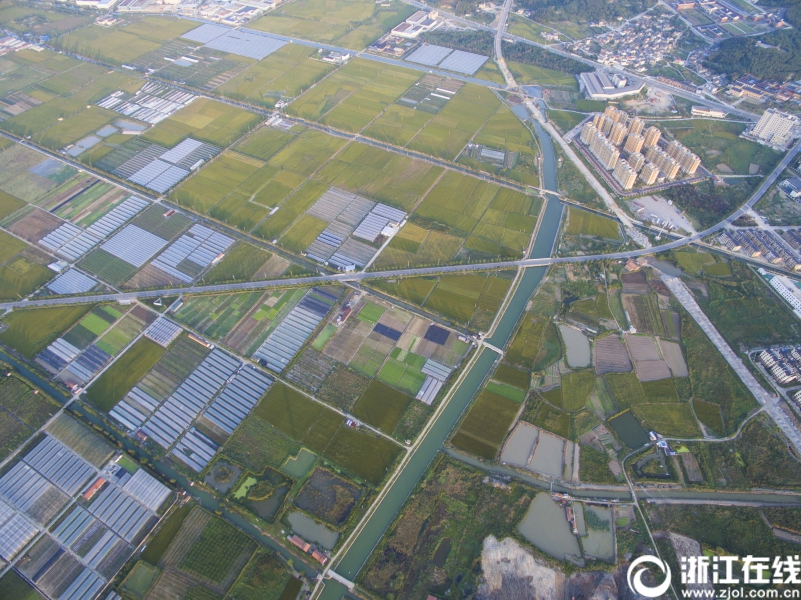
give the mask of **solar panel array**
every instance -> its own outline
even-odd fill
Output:
[[[54,437],[47,435],[0,479],[0,556],[7,561],[14,560],[54,519],[59,518],[51,533],[45,533],[14,566],[51,599],[92,600],[131,555],[134,544],[141,540],[147,527],[158,519],[155,511],[170,495],[169,489],[141,469],[133,477],[115,465],[114,471],[125,473],[125,477],[108,476],[98,480],[98,470]],[[86,507],[79,506],[75,501],[78,494],[88,488],[94,481],[101,481],[103,486]],[[118,486],[124,481],[128,481],[123,489]]]
[[[189,261],[201,270],[211,264],[215,259],[226,251],[235,240],[202,225],[195,224],[187,233],[183,235],[164,252],[152,262],[152,265],[186,283],[191,283],[195,276],[200,273],[198,269],[189,269],[195,273],[189,274],[181,270],[181,266],[184,261]]]
[[[208,408],[204,414],[207,419],[227,433],[231,434],[257,403],[272,383],[271,379],[264,374],[251,367],[246,366],[239,371],[233,380]]]
[[[440,68],[468,75],[472,75],[481,68],[484,63],[488,60],[487,56],[466,52],[459,50],[454,51],[449,48],[435,45],[423,45],[403,60],[428,66],[439,66]]]
[[[148,82],[134,94],[118,90],[97,103],[101,107],[145,122],[154,125],[165,119],[193,101],[197,97],[193,94],[158,83]]]
[[[155,412],[143,428],[144,432],[165,449],[171,447],[203,409],[241,365],[238,360],[215,348],[160,407]]]
[[[85,293],[92,290],[98,283],[96,280],[86,275],[75,269],[71,268],[60,275],[47,284],[47,288],[54,294],[60,295]]]
[[[293,308],[253,355],[253,358],[257,360],[263,365],[278,373],[282,372],[325,317],[337,299],[316,287],[306,294],[300,302]]]
[[[68,222],[66,222],[40,240],[39,244],[49,249],[64,258],[74,261],[82,256],[106,237],[114,232],[148,206],[150,203],[140,198],[132,196],[106,214],[88,227],[85,231]]]
[[[168,244],[168,241],[134,225],[128,225],[100,247],[105,251],[135,267],[141,267],[157,253]]]
[[[203,43],[205,47],[240,56],[261,60],[285,45],[287,41],[268,35],[262,32],[245,29],[235,29],[218,25],[205,24],[184,34],[180,37]]]

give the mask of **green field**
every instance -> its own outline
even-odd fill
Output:
[[[519,403],[489,391],[485,390],[479,396],[475,403],[470,409],[451,441],[455,447],[488,460],[494,459],[501,444],[505,438],[520,408]]]
[[[300,44],[287,44],[263,60],[258,61],[214,90],[226,97],[242,101],[246,101],[271,108],[282,98],[295,98],[334,69],[334,65],[314,59],[318,52]]]
[[[409,404],[413,399],[405,394],[394,389],[378,381],[372,381],[364,394],[357,402],[353,409],[353,415],[386,433],[391,434]]]
[[[381,253],[371,268],[377,271],[396,268],[420,267],[447,264],[454,260],[464,245],[465,238],[426,228],[414,223],[408,222],[393,238],[389,244]],[[416,302],[420,303],[426,298],[424,297]]]
[[[284,600],[283,591],[295,585],[302,586],[301,581],[291,577],[287,569],[274,552],[262,547],[251,559],[236,582],[230,592],[229,597],[233,599],[250,600]],[[298,587],[292,598],[296,598],[300,588]]]
[[[692,405],[698,419],[707,429],[711,429],[714,434],[721,435],[721,432],[725,431],[723,424],[721,409],[719,405],[701,400],[694,399]]]
[[[649,403],[659,403],[678,402],[679,400],[672,378],[667,378],[662,380],[652,381],[647,381],[641,382],[642,388]]]
[[[288,107],[289,113],[302,118],[321,122],[329,126],[351,132],[359,132],[377,117],[420,77],[420,73],[416,71],[361,59],[353,59],[338,71],[302,95]]]
[[[498,367],[493,377],[496,380],[505,383],[523,390],[527,390],[530,385],[531,375],[526,371],[515,368],[501,363]]]
[[[267,394],[261,401],[253,412],[254,416],[261,418],[293,438],[302,440],[311,426],[325,409],[323,405],[315,402],[303,394],[281,383],[277,383],[272,386]]]
[[[655,431],[660,434],[665,436],[685,438],[696,438],[702,435],[690,406],[686,404],[642,404],[631,408],[637,419],[644,422],[646,429]]]
[[[195,139],[221,147],[226,147],[256,125],[260,120],[260,116],[236,107],[205,98],[199,98],[143,134],[143,138],[172,148],[189,136]]]
[[[27,358],[32,358],[56,339],[64,331],[70,327],[92,309],[94,305],[88,304],[28,309],[17,309],[3,316],[2,321],[9,327],[0,334],[0,342],[16,350]]]
[[[404,20],[414,12],[414,8],[395,2],[379,5],[367,0],[346,0],[339,2],[334,6],[323,0],[304,0],[283,6],[250,24],[251,27],[279,34],[325,43],[336,43],[340,46],[356,50],[361,50],[378,38],[385,32]]]
[[[235,565],[242,554],[252,554],[258,546],[253,540],[223,519],[214,515],[184,556],[179,565],[181,569],[209,579],[214,582],[219,583],[223,581],[228,573]]]
[[[345,189],[376,201],[384,202],[407,211],[412,209],[443,172],[442,167],[363,144],[353,142],[317,172],[315,178],[327,184]]]
[[[150,588],[160,573],[158,569],[144,562],[138,562],[120,587],[135,598],[143,598]]]
[[[342,426],[337,431],[325,452],[325,457],[344,467],[370,483],[377,486],[386,476],[402,450],[400,446],[382,437],[378,437],[374,434]]]
[[[116,446],[112,446],[106,440],[83,424],[63,412],[47,425],[47,432],[55,437],[94,466],[99,468],[106,465],[117,449]]]
[[[131,389],[158,361],[167,350],[149,339],[141,338],[132,346],[97,379],[91,385],[86,394],[87,399],[100,409],[106,412],[112,409]]]
[[[213,267],[201,280],[205,284],[213,284],[226,282],[249,281],[270,258],[272,254],[262,249],[240,241],[233,249],[228,251],[222,260]]]
[[[684,270],[692,274],[696,274],[703,270],[707,264],[713,264],[715,261],[712,255],[706,252],[681,251],[674,253],[679,266]]]
[[[580,371],[570,373],[562,377],[561,381],[563,405],[566,411],[575,411],[584,408],[595,383],[595,374],[591,371]]]
[[[466,84],[446,105],[406,146],[411,149],[445,159],[453,159],[460,153],[467,143],[484,125],[500,106],[500,101],[489,89],[473,84]]]
[[[40,594],[18,574],[12,570],[8,570],[0,580],[0,597],[9,600],[43,600],[45,597]]]
[[[583,235],[615,240],[620,239],[619,225],[617,221],[586,211],[573,208],[569,208],[568,217],[568,224],[565,232],[570,235]]]

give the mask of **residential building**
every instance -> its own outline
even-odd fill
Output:
[[[610,133],[608,137],[611,143],[617,146],[621,145],[626,137],[628,130],[625,124],[621,122],[616,122],[612,127]]]
[[[615,146],[611,144],[607,138],[601,134],[597,134],[590,142],[590,150],[604,167],[608,170],[613,169],[619,158],[620,152]]]
[[[644,131],[645,127],[645,122],[638,117],[633,118],[629,124],[629,134],[640,134]]]
[[[637,151],[630,153],[627,159],[630,167],[636,172],[638,172],[642,169],[646,162],[644,155]]]
[[[612,119],[613,123],[621,123],[625,124],[628,119],[628,114],[624,111],[617,108],[613,106],[609,106],[604,110],[604,115]]]
[[[613,174],[614,178],[618,181],[624,190],[630,190],[633,186],[637,178],[637,174],[629,165],[625,159],[620,159],[617,163],[614,169]]]
[[[657,146],[651,146],[646,153],[646,157],[649,161],[653,162],[668,179],[674,179],[680,170],[680,164]]]
[[[656,126],[650,126],[646,131],[644,138],[644,146],[647,148],[654,146],[657,144],[661,136],[661,132]]]
[[[677,140],[672,140],[664,151],[675,160],[680,166],[681,170],[689,175],[694,175],[701,162],[700,158],[685,147]]]
[[[659,169],[653,162],[648,162],[643,166],[642,170],[639,175],[641,180],[647,185],[653,185],[657,181],[659,174]]]
[[[644,142],[644,137],[636,133],[631,133],[628,137],[625,144],[624,148],[627,152],[632,153],[639,153],[643,146]]]
[[[599,131],[605,135],[609,134],[615,121],[608,116],[604,114],[598,113],[593,118],[593,123]]]
[[[583,127],[581,133],[580,139],[585,145],[589,145],[592,140],[598,132],[597,126],[593,123],[587,122]]]
[[[793,138],[798,137],[797,129],[801,122],[797,116],[782,112],[776,109],[771,108],[766,110],[760,119],[749,134],[759,141],[780,147],[786,147]]]

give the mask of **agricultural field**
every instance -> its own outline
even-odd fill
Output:
[[[616,240],[620,239],[619,225],[615,220],[598,215],[594,213],[573,208],[568,209],[567,226],[564,232],[568,235],[585,236],[590,236],[612,240]]]
[[[205,98],[199,98],[147,131],[142,137],[146,140],[171,148],[188,137],[220,147],[226,147],[238,139],[257,124],[261,120],[258,115],[233,106]]]
[[[441,167],[359,143],[353,142],[345,148],[317,172],[314,179],[399,208],[410,213],[445,170]]]
[[[225,153],[193,177],[187,180],[171,194],[175,201],[200,213],[209,215],[245,231],[254,230],[255,234],[272,241],[316,200],[316,186],[303,185],[307,178],[344,145],[344,141],[312,130],[297,134],[269,128],[261,128],[232,150]],[[281,207],[271,214],[275,207]]]
[[[9,327],[0,334],[0,342],[18,352],[27,358],[31,359],[90,311],[95,305],[89,304],[23,309],[18,309],[4,315],[1,321]]]
[[[53,261],[50,257],[34,248],[29,246],[24,242],[0,230],[0,301],[14,301],[22,299],[52,279],[56,274],[46,266]]]
[[[288,457],[296,455],[301,443],[325,458],[334,462],[361,479],[373,485],[379,485],[400,452],[400,447],[385,438],[366,433],[346,426],[342,416],[282,383],[275,383],[225,447],[223,455],[231,461],[255,472],[262,472],[266,466],[281,467]],[[243,446],[248,439],[251,447]]]
[[[4,376],[0,382],[0,458],[4,459],[21,444],[30,437],[49,419],[54,415],[59,408],[59,404],[52,398],[46,394],[34,388],[29,382],[6,365],[2,365],[4,369],[11,376]]]
[[[230,589],[256,553],[258,543],[225,520],[189,503],[177,509],[171,514],[149,542],[141,558],[162,571],[150,590],[150,597],[184,597],[190,590],[194,597],[207,598],[223,596]]]
[[[528,246],[542,205],[540,201],[519,192],[482,181],[474,177],[448,170],[423,200],[415,212],[413,217],[423,219],[427,228],[441,230],[443,226],[454,234],[466,238],[463,254],[466,261],[485,259],[490,256],[519,257]]]
[[[501,272],[497,274],[475,273],[460,275],[448,275],[428,277],[413,277],[391,280],[377,280],[372,282],[373,286],[382,291],[387,292],[403,300],[408,301],[440,314],[453,322],[467,324],[473,328],[486,331],[492,321],[511,285],[511,273]]]
[[[62,412],[55,420],[48,424],[47,432],[58,439],[70,449],[98,468],[105,466],[116,450],[116,446],[112,446],[101,436],[67,414]]]
[[[216,284],[266,279],[280,276],[289,265],[287,261],[261,248],[245,242],[239,242],[207,273],[200,280],[206,284]]]
[[[24,33],[28,32],[40,35],[56,36],[80,27],[90,21],[90,16],[81,13],[63,12],[52,10],[46,8],[22,6],[10,1],[0,2],[0,25],[17,33]]]
[[[40,153],[18,144],[0,144],[0,189],[3,193],[3,212],[7,217],[28,203],[40,204],[50,209],[51,199],[63,196],[65,192],[74,191],[75,186],[80,184],[81,177],[76,177],[77,171],[59,161],[45,157]],[[7,219],[4,223],[14,222]]]
[[[522,401],[514,400],[486,389],[478,396],[450,442],[456,448],[491,461],[495,459],[499,449],[522,407]]]
[[[471,143],[484,148],[474,158],[467,149],[460,154],[459,161],[479,170],[499,175],[526,185],[539,186],[539,181],[536,145],[531,131],[506,105],[501,105],[478,132]],[[503,161],[483,159],[481,152],[488,150],[504,152]]]
[[[316,58],[316,51],[300,44],[287,44],[264,59],[247,68],[215,89],[216,93],[235,100],[244,101],[270,108],[274,107],[279,100],[296,97],[331,72],[335,67]]]
[[[289,114],[314,121],[319,121],[326,125],[353,133],[361,131],[377,117],[420,77],[420,72],[357,58],[349,62],[335,73],[301,96],[287,108]]]
[[[449,264],[456,259],[464,245],[465,239],[457,235],[453,235],[432,229],[428,229],[416,223],[408,222],[392,239],[370,268],[375,271],[389,270],[399,268],[420,267]]]
[[[448,159],[455,159],[467,144],[501,107],[501,102],[489,89],[473,84],[466,84],[446,105],[437,115],[422,128],[407,145],[407,147],[433,156]],[[523,127],[521,124],[514,127]]]
[[[232,350],[249,357],[308,291],[304,289],[272,290],[264,292],[260,291],[231,294],[186,296],[183,303],[174,311],[174,318],[205,336],[215,340],[220,340]]]
[[[334,44],[356,50],[362,50],[385,32],[404,20],[415,11],[411,8],[397,2],[377,5],[367,0],[347,0],[337,4],[334,9],[322,0],[306,0],[276,10],[250,24],[251,27],[273,33],[295,37],[323,43]]]
[[[110,411],[152,367],[156,364],[167,350],[149,339],[141,338],[132,346],[96,380],[92,384],[86,394],[86,399],[105,412]]]
[[[103,27],[92,25],[61,37],[56,42],[57,46],[69,51],[119,65],[124,64],[131,64],[144,55],[158,50],[167,42],[196,27],[196,24],[191,21],[166,17],[146,17],[130,23],[127,18],[123,26]]]

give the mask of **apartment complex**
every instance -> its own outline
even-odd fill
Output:
[[[637,178],[637,173],[633,170],[625,159],[620,159],[615,166],[613,173],[614,178],[620,183],[624,190],[630,190],[633,186]]]

